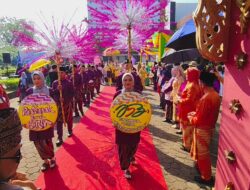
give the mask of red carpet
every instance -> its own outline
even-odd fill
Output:
[[[109,115],[109,108],[112,101],[115,89],[111,87],[105,87],[99,97],[95,100],[90,109],[86,112],[85,116],[81,121],[74,129],[74,136],[66,140],[61,148],[56,152],[56,156],[58,167],[41,174],[37,179],[36,184],[43,189],[48,190],[121,190],[119,189],[128,190],[163,190],[167,189],[152,140],[151,136],[147,129],[142,133],[138,151],[136,157],[137,165],[131,167],[132,176],[132,180],[126,180],[123,175],[123,172],[120,170],[117,151],[114,141],[114,132]]]

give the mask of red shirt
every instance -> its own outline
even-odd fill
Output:
[[[191,119],[191,123],[195,125],[196,128],[205,129],[212,129],[214,128],[219,114],[220,102],[220,98],[218,94],[215,90],[212,89],[210,90],[204,94],[198,103],[194,117]]]

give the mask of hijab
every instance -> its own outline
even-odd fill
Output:
[[[45,82],[45,78],[42,72],[40,71],[35,71],[32,75],[32,80],[33,80],[35,75],[37,75],[41,78],[42,82],[42,86],[40,87],[33,86],[33,93],[45,94],[49,96],[49,89],[46,85]]]
[[[129,76],[130,77],[132,78],[133,84],[134,82],[134,78],[132,74],[130,73],[125,73],[122,77],[122,82],[123,86],[122,93],[127,92],[127,91],[124,87],[124,81],[125,77]]]

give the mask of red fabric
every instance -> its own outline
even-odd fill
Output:
[[[215,90],[211,89],[203,95],[203,96],[198,103],[196,110],[196,113],[192,119],[191,122],[193,124],[198,128],[205,129],[209,129],[214,128],[219,114],[220,102],[220,98],[218,94]]]
[[[0,99],[1,97],[0,104],[0,109],[4,109],[9,108],[10,105],[8,96],[4,89],[2,85],[0,83]]]
[[[58,167],[41,174],[36,181],[37,186],[47,190],[96,190],[122,190],[153,189],[162,190],[167,188],[153,143],[152,138],[148,130],[144,130],[141,135],[141,140],[136,156],[137,165],[131,167],[131,170],[133,179],[129,181],[125,179],[119,165],[117,147],[114,140],[115,134],[115,130],[111,123],[109,111],[113,96],[115,92],[115,88],[111,87],[105,87],[99,98],[97,98],[80,122],[74,129],[74,135],[66,140],[60,149],[56,152],[56,156]]]
[[[188,121],[187,115],[190,111],[191,112],[195,111],[196,107],[197,104],[202,95],[202,92],[200,87],[198,83],[199,77],[199,73],[200,73],[197,69],[193,68],[189,68],[187,71],[187,84],[184,90],[181,95],[181,100],[179,104],[179,115],[180,121],[184,123],[186,125]]]
[[[198,159],[197,162],[198,167],[200,172],[201,178],[207,181],[209,181],[210,180],[212,176],[211,163],[210,155],[209,154],[206,158],[202,159]]]

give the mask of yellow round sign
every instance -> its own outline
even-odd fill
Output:
[[[125,133],[135,133],[140,131],[147,127],[150,121],[152,112],[151,109],[151,105],[149,104],[147,99],[140,94],[136,92],[125,92],[116,97],[111,106],[110,112],[111,116],[112,122],[117,129]]]
[[[21,122],[22,126],[28,129],[35,131],[43,131],[52,127],[53,127],[57,119],[58,113],[58,109],[56,104],[52,98],[44,94],[33,94],[28,96],[22,101],[20,106],[19,107],[18,112]]]

